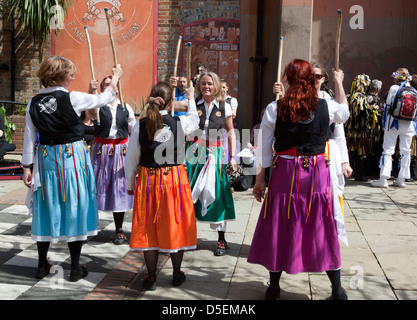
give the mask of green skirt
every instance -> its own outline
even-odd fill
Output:
[[[200,200],[197,200],[194,204],[196,215],[198,221],[213,223],[220,223],[224,221],[235,219],[235,211],[231,187],[227,176],[225,160],[224,159],[224,149],[222,146],[218,147],[208,147],[197,143],[187,142],[186,149],[186,168],[191,188],[192,191],[194,187],[201,170],[204,166],[208,154],[212,153],[216,160],[215,193],[215,201],[208,206],[206,215],[202,216],[201,212],[202,206]]]

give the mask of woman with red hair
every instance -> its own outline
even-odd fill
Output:
[[[325,156],[326,143],[329,126],[332,122],[339,123],[345,122],[349,116],[347,101],[343,87],[344,71],[333,71],[336,88],[336,101],[319,99],[315,84],[315,77],[312,66],[305,60],[295,59],[286,66],[284,76],[289,86],[283,98],[277,102],[272,102],[267,106],[261,124],[258,144],[257,165],[261,165],[253,191],[255,198],[260,202],[265,197],[248,256],[248,262],[264,265],[270,272],[270,285],[265,294],[266,299],[279,299],[280,293],[279,281],[282,271],[292,275],[301,272],[327,272],[332,284],[332,299],[348,299],[341,285],[340,273],[341,265],[340,249],[336,225],[333,214],[333,210],[330,180],[329,161]],[[272,167],[267,194],[265,196],[265,168]],[[274,148],[275,154],[273,159],[271,147],[275,137]]]

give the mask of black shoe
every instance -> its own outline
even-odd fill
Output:
[[[348,300],[348,297],[346,293],[346,290],[342,287],[340,291],[336,293],[332,292],[332,300]]]
[[[156,280],[152,281],[149,276],[146,276],[143,281],[143,285],[146,289],[151,291],[155,291],[157,287],[156,282]]]
[[[416,180],[413,178],[408,178],[410,179],[405,179],[405,182],[413,182]]]
[[[280,298],[280,287],[278,286],[269,286],[265,293],[265,296],[266,300],[279,300]]]
[[[186,277],[184,273],[184,272],[181,271],[181,275],[179,277],[175,277],[174,275],[173,280],[173,286],[180,286],[186,281]]]
[[[127,239],[126,241],[126,236],[124,235],[124,231],[123,229],[119,229],[119,231],[116,236],[113,240],[113,243],[116,245],[120,245],[126,243]]]
[[[227,246],[227,242],[223,240],[219,241],[218,242],[218,247],[216,248],[215,255],[218,256],[223,256],[227,254],[227,250],[230,248]]]
[[[36,272],[36,278],[38,279],[42,279],[47,276],[50,272],[50,270],[52,266],[51,264],[47,263],[47,265],[42,267],[38,268]]]
[[[87,270],[86,266],[82,265],[78,265],[80,266],[76,269],[71,270],[69,281],[72,282],[76,282],[80,280],[81,278],[85,278],[88,274],[88,270]]]

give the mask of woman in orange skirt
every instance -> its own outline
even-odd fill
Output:
[[[137,122],[132,132],[127,152],[125,168],[127,189],[129,194],[135,195],[134,200],[130,246],[132,251],[143,251],[148,272],[148,276],[144,279],[144,287],[149,290],[156,290],[156,270],[159,251],[170,253],[174,271],[173,278],[173,286],[180,286],[185,280],[185,274],[180,270],[184,251],[195,249],[197,244],[196,222],[194,209],[188,177],[183,164],[184,160],[184,154],[185,136],[198,128],[199,121],[194,99],[194,89],[189,87],[186,94],[189,98],[187,115],[172,117],[168,111],[171,106],[172,88],[168,83],[159,82],[152,88],[148,104],[147,115]]]

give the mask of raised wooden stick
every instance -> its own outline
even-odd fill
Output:
[[[89,35],[87,26],[84,26],[87,40],[89,57],[90,64],[90,68],[92,80],[96,80],[95,75],[93,61],[91,45],[90,37]],[[100,125],[100,120],[99,109],[98,107],[96,111],[97,113],[96,117],[97,125]],[[97,90],[95,88],[93,92],[95,95],[97,92]]]
[[[337,10],[338,14],[338,21],[336,37],[335,59],[335,67],[336,71],[339,71],[339,65],[340,47],[341,32],[342,22],[342,10],[340,9]]]
[[[114,62],[115,68],[118,65],[116,52],[115,48],[114,43],[112,32],[111,24],[109,15],[108,10],[107,8],[103,9],[105,10],[106,18],[108,26],[109,34],[110,39],[113,53]],[[119,78],[118,84],[119,98],[121,102],[122,108],[124,111],[125,109],[125,104],[124,106],[123,96],[121,88],[121,81]]]
[[[283,38],[281,35],[279,43],[279,49],[278,64],[277,77],[277,81],[278,83],[281,82],[281,71],[282,65],[283,47]],[[283,93],[280,93],[276,94],[276,101],[278,101],[283,95]]]
[[[193,43],[189,42],[186,44],[187,48],[187,87],[190,87],[191,79],[191,68],[192,62],[191,64],[192,54],[192,44]]]
[[[179,36],[177,45],[175,61],[174,66],[174,72],[173,76],[176,80],[177,74],[178,63],[181,46],[182,37],[180,36]],[[174,105],[176,92],[176,88],[174,88],[173,93],[173,102],[171,110],[171,115],[174,116],[174,112],[175,110]]]

